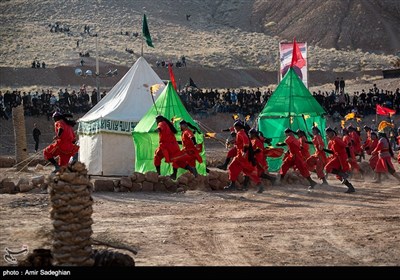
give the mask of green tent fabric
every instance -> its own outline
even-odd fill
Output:
[[[155,103],[137,124],[132,133],[135,146],[135,171],[137,172],[144,173],[150,171],[156,171],[153,161],[155,151],[159,144],[159,138],[158,133],[154,130],[158,127],[155,119],[157,115],[161,115],[170,120],[174,120],[174,125],[178,131],[176,135],[177,140],[181,141],[181,135],[179,125],[179,121],[184,120],[197,127],[200,132],[200,128],[190,115],[182,103],[177,93],[169,81],[168,84],[160,95]],[[196,167],[199,174],[206,175],[206,157],[205,148],[203,144],[203,150],[201,154],[203,160],[202,164],[196,163]],[[161,167],[161,175],[167,175],[172,174],[172,165],[164,162],[163,159]],[[196,141],[198,143],[204,143],[204,134],[195,133]],[[177,175],[178,177],[187,171],[179,168]]]
[[[279,142],[283,142],[285,138],[284,130],[288,127],[295,131],[298,129],[311,133],[311,128],[314,124],[323,132],[326,126],[326,121],[324,117],[326,112],[312,95],[292,68],[291,68],[279,84],[258,117],[258,129],[263,133],[265,137],[272,138],[272,144],[274,145]],[[268,158],[269,171],[278,171],[282,162],[282,158]],[[314,153],[314,147],[310,144],[310,153]],[[326,144],[326,139],[323,133],[323,138]],[[310,136],[306,137],[310,140]]]

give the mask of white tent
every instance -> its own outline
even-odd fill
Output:
[[[102,175],[106,176],[119,175],[129,175],[133,173],[134,169],[134,145],[132,136],[132,132],[135,126],[147,112],[153,104],[152,93],[155,101],[164,87],[164,83],[153,70],[142,56],[136,62],[124,76],[97,105],[78,120],[79,124],[78,132],[80,149],[79,154],[79,160],[85,164],[90,175]]]

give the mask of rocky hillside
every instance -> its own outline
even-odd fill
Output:
[[[84,31],[84,25],[89,26],[92,33],[98,33],[98,47],[100,60],[105,62],[123,66],[131,66],[141,52],[141,41],[142,15],[146,13],[155,48],[144,47],[145,57],[151,61],[160,60],[175,61],[184,54],[189,64],[200,67],[239,69],[250,68],[272,71],[277,69],[278,42],[282,40],[292,40],[295,35],[301,41],[307,41],[309,45],[309,66],[310,70],[335,71],[360,71],[386,68],[391,66],[397,58],[393,54],[398,50],[400,29],[399,2],[395,0],[330,0],[319,2],[308,0],[269,1],[253,0],[180,0],[173,1],[161,0],[119,0],[59,1],[37,0],[15,0],[13,1],[0,1],[1,18],[0,23],[0,66],[19,67],[30,67],[32,61],[36,58],[40,61],[45,61],[48,67],[79,65],[80,59],[79,52],[88,52],[94,57],[96,48],[95,38],[88,36]],[[64,27],[69,27],[69,32],[50,32],[51,25],[57,23]],[[125,50],[132,50],[133,54]]]
[[[353,50],[360,49],[367,52],[371,52],[393,54],[400,51],[400,1],[394,0],[329,0],[316,2],[312,0],[288,0],[284,1],[276,0],[265,1],[257,0],[254,4],[250,20],[250,26],[252,30],[270,35],[285,38],[295,38],[323,48],[332,48],[346,50]]]

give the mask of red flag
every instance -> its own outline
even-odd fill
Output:
[[[306,62],[302,55],[301,51],[296,42],[296,40],[294,37],[293,44],[292,55],[292,59],[290,67],[296,66],[300,69],[306,65]]]
[[[177,90],[177,88],[175,78],[172,70],[171,63],[168,67],[169,69],[169,73],[171,82],[175,90],[176,92]]]
[[[395,114],[396,112],[396,110],[391,109],[378,105],[376,105],[376,114],[381,115],[389,115],[391,116]]]

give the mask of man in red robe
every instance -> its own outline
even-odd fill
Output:
[[[235,121],[234,126],[236,133],[236,139],[235,144],[237,151],[237,153],[228,167],[230,184],[224,188],[230,190],[236,189],[236,182],[241,172],[242,172],[247,176],[253,181],[255,182],[258,189],[257,193],[261,193],[265,190],[262,184],[257,172],[256,163],[254,156],[253,151],[250,140],[244,129],[244,124],[240,121]]]
[[[361,173],[361,176],[363,173],[358,164],[356,157],[354,142],[349,130],[347,129],[343,129],[343,137],[342,139],[343,141],[347,146],[346,150],[348,154],[348,161],[350,165],[351,171],[357,174]]]
[[[297,136],[298,136],[298,140],[300,144],[300,148],[303,158],[305,162],[310,156],[309,147],[305,132],[302,130],[298,129],[296,132]]]
[[[260,136],[258,131],[253,128],[249,131],[251,143],[254,152],[254,156],[256,160],[256,166],[259,178],[260,177],[269,180],[273,185],[276,179],[276,178],[268,173],[268,165],[266,153],[264,153],[264,144],[265,140],[264,137]],[[244,182],[245,185],[247,180],[247,183],[249,179],[246,175],[245,180],[245,184]]]
[[[371,156],[369,160],[369,164],[373,171],[375,169],[378,159],[378,154],[376,154],[372,155],[372,153],[376,147],[378,143],[379,140],[376,132],[372,131],[369,136],[369,140],[368,140],[363,144],[363,148],[369,156],[370,154]]]
[[[352,146],[355,156],[360,156],[362,155],[361,140],[359,133],[356,128],[350,125],[347,129],[350,137],[352,141]]]
[[[302,176],[307,179],[310,185],[309,189],[313,189],[317,184],[314,180],[311,179],[310,174],[304,159],[301,152],[301,148],[299,140],[295,138],[294,133],[289,127],[285,131],[286,138],[284,143],[278,143],[277,146],[288,146],[288,152],[285,158],[279,171],[280,176],[278,180],[282,180],[286,174],[290,167],[297,168]]]
[[[202,144],[197,144],[196,139],[194,133],[195,132],[199,133],[199,132],[196,127],[189,123],[184,120],[183,119],[180,123],[180,128],[182,132],[181,136],[183,149],[182,150],[188,157],[188,163],[190,167],[196,168],[196,161],[200,163],[204,162],[203,161],[201,155],[200,157],[200,153],[202,150]],[[191,130],[193,128],[194,132]],[[190,125],[191,129],[189,127]]]
[[[320,131],[318,127],[314,126],[312,128],[313,138],[311,142],[314,145],[315,149],[315,153],[309,157],[306,161],[309,171],[311,171],[315,170],[316,173],[319,179],[323,180],[322,184],[324,185],[328,185],[324,172],[324,167],[327,162],[327,158],[324,149],[325,145],[321,135],[320,136]]]
[[[45,148],[43,152],[44,158],[50,162],[55,166],[55,170],[53,172],[59,171],[61,167],[67,166],[71,157],[75,157],[79,150],[79,146],[75,144],[77,140],[73,127],[77,123],[73,120],[67,119],[70,115],[66,114],[64,115],[59,112],[55,112],[53,115],[55,132],[54,142]],[[58,164],[54,158],[58,156],[59,157]]]
[[[177,131],[173,124],[169,120],[159,114],[156,118],[157,126],[156,130],[159,135],[159,147],[156,149],[154,157],[154,163],[157,172],[160,176],[161,162],[164,157],[166,163],[172,163],[173,171],[170,177],[175,180],[177,175],[178,168],[182,168],[188,170],[197,176],[197,170],[189,166],[187,159],[187,155],[181,152],[179,145],[176,139],[175,135]]]
[[[379,141],[376,147],[371,154],[374,155],[378,155],[378,159],[374,170],[377,174],[377,179],[373,182],[377,183],[381,183],[381,173],[389,173],[392,175],[400,182],[400,175],[396,173],[394,166],[391,160],[392,157],[394,157],[394,153],[391,147],[389,140],[386,135],[386,133],[382,131],[383,132],[378,132]]]
[[[341,138],[337,136],[336,131],[329,127],[325,130],[327,136],[329,140],[327,153],[328,152],[331,154],[325,167],[325,172],[335,174],[338,179],[345,185],[349,188],[345,193],[352,193],[356,191],[353,186],[347,179],[349,176],[350,167],[348,163],[348,158],[346,149],[346,145]]]

